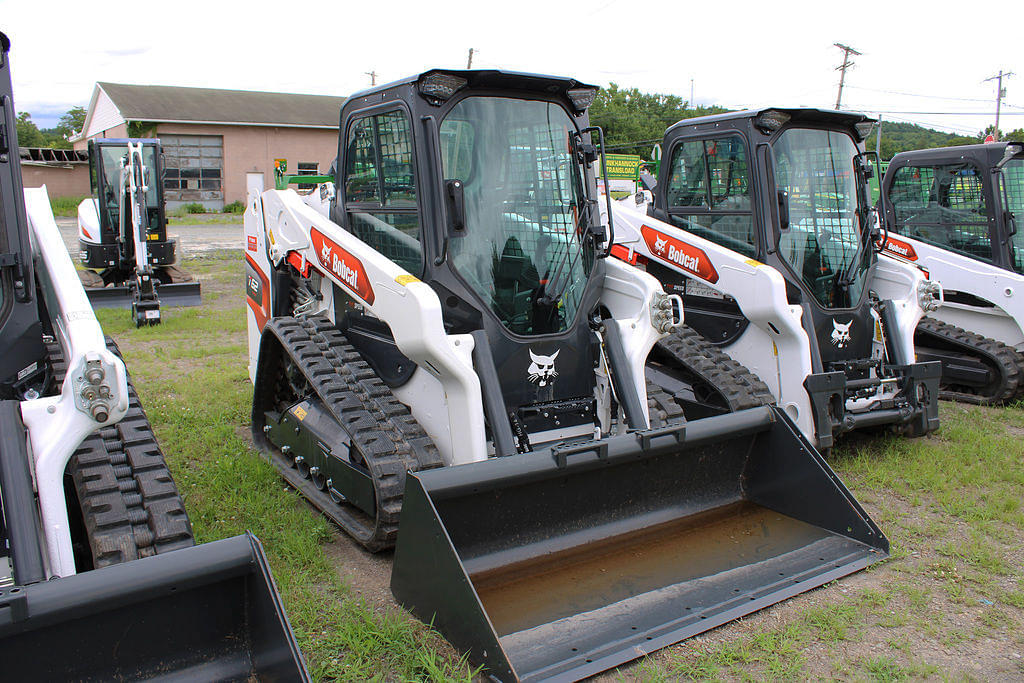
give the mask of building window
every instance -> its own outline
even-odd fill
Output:
[[[201,203],[210,208],[222,208],[224,203],[223,188],[223,136],[161,135],[165,164],[164,188],[166,201],[169,207],[195,202]]]
[[[299,162],[297,165],[297,175],[301,176],[306,175],[319,175],[318,164],[317,162]],[[307,190],[316,187],[316,185],[311,183],[298,184],[299,189]]]

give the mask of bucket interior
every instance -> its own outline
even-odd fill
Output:
[[[497,642],[518,678],[579,677],[595,673],[842,576],[884,556],[884,540],[821,459],[785,425],[777,423],[756,434],[707,440],[701,445],[678,444],[650,457],[611,459],[584,467],[536,473],[513,485],[478,486],[454,496],[440,495],[433,505]]]

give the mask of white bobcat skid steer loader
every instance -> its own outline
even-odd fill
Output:
[[[258,541],[249,534],[195,547],[190,521],[116,346],[105,340],[55,223],[45,188],[23,189],[12,100],[7,37],[0,32],[0,530],[0,659],[6,680],[134,680],[161,677],[179,680],[309,680]]]
[[[644,381],[644,366],[653,344],[681,321],[678,298],[666,296],[653,277],[606,255],[611,242],[598,212],[588,108],[596,90],[570,79],[493,71],[432,71],[352,96],[343,104],[336,181],[303,198],[290,189],[251,193],[244,218],[254,437],[286,480],[364,546],[373,551],[396,545],[391,588],[400,602],[443,634],[497,680],[578,680],[867,566],[887,554],[887,540],[782,411],[768,405],[686,422],[674,398]]]
[[[201,304],[200,284],[176,267],[176,241],[167,238],[163,183],[163,155],[159,139],[102,139],[89,140],[90,176],[94,197],[84,199],[78,208],[80,259],[84,267],[100,272],[82,271],[79,276],[87,280],[87,294],[95,307],[131,307],[133,319],[137,326],[160,324],[162,303],[168,306],[196,306]]]
[[[1007,142],[902,152],[893,157],[883,180],[887,233],[884,252],[923,269],[931,279],[943,284],[944,304],[918,324],[915,340],[919,359],[942,361],[941,397],[972,403],[1008,403],[1024,395],[1024,232],[1019,231],[1019,219],[1024,216],[1024,143]]]
[[[669,128],[663,142],[667,163],[662,163],[656,185],[650,181],[654,204],[629,198],[613,204],[616,228],[614,253],[655,275],[668,292],[682,295],[687,312],[687,327],[656,346],[648,372],[653,382],[668,389],[688,369],[680,369],[682,342],[718,347],[764,380],[781,408],[820,449],[832,447],[836,436],[849,430],[887,425],[915,437],[938,428],[938,365],[915,362],[913,335],[920,318],[939,304],[941,290],[917,269],[877,255],[871,241],[876,232],[866,194],[871,170],[858,146],[869,119],[857,114],[805,109],[769,109],[687,119]]]

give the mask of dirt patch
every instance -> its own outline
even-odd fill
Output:
[[[346,536],[338,532],[332,541],[323,546],[324,551],[337,571],[338,576],[351,588],[355,596],[362,597],[370,608],[377,612],[401,610],[390,590],[391,571],[393,560],[393,552],[389,551],[375,554],[367,552]]]

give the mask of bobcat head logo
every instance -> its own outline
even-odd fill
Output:
[[[545,356],[537,354],[530,350],[531,363],[528,369],[528,380],[542,387],[552,384],[559,373],[555,369],[555,360],[560,352],[560,350],[549,356]]]
[[[330,262],[331,252],[331,246],[325,243],[321,246],[321,260],[328,263]]]
[[[667,241],[667,237],[656,237],[655,240],[654,251],[660,254],[664,253],[666,247]]]
[[[850,328],[852,324],[852,320],[845,324],[839,324],[834,318],[833,323],[834,329],[831,336],[831,343],[841,349],[846,347],[850,343],[851,339]]]

